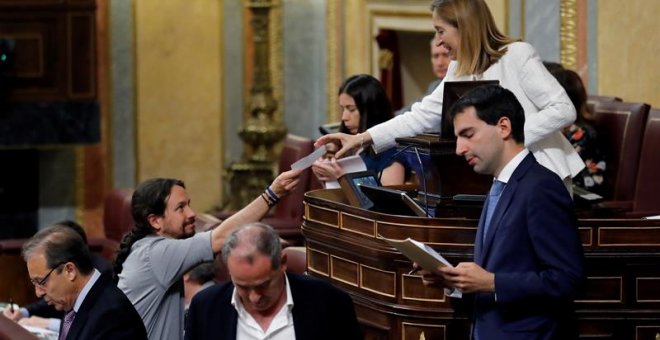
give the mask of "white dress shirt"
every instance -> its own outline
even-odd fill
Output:
[[[264,331],[258,323],[247,310],[243,306],[235,288],[233,293],[231,302],[238,312],[238,318],[236,332],[236,340],[295,340],[295,333],[292,313],[293,305],[293,301],[288,279],[285,274],[285,280],[286,302],[277,313],[271,322],[267,330]]]

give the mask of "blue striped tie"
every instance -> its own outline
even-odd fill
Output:
[[[486,237],[487,233],[490,226],[491,219],[497,205],[506,183],[496,180],[495,180],[492,185],[490,190],[486,209],[486,213],[483,233],[482,236],[482,244]]]

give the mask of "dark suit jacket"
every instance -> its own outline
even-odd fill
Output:
[[[292,311],[296,340],[306,340],[310,339],[319,340],[350,340],[363,338],[354,310],[351,298],[344,292],[325,281],[297,274],[287,273],[294,305]],[[231,281],[224,284],[220,284],[206,289],[195,295],[189,308],[185,331],[185,339],[236,340],[236,334],[238,314],[231,302],[234,287]]]
[[[45,318],[56,318],[61,319],[65,314],[61,311],[56,310],[53,306],[48,305],[43,298],[36,302],[25,306],[30,316],[37,316]],[[112,277],[112,267],[108,261],[102,257],[96,254],[92,254],[92,259],[94,267],[102,274],[108,273]]]
[[[486,237],[482,245],[484,212],[481,217],[475,243],[475,262],[490,272],[495,273],[496,298],[494,293],[475,293],[475,326],[479,328],[479,334],[486,335],[488,339],[566,339],[577,338],[577,330],[574,323],[573,301],[579,293],[584,282],[583,263],[583,253],[570,197],[562,181],[558,176],[536,162],[530,153],[514,171],[501,196]]]
[[[105,339],[147,339],[146,329],[140,316],[122,291],[118,289],[108,274],[102,274],[92,287],[83,301],[67,334],[67,340],[79,339],[83,340],[94,339],[98,340]]]

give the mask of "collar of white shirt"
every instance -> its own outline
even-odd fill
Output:
[[[96,269],[94,269],[90,278],[85,285],[77,297],[73,308],[76,313],[78,313],[80,307],[86,296],[89,292],[94,284],[98,279],[100,276],[100,272]]]
[[[295,334],[293,322],[292,311],[294,305],[288,278],[285,274],[286,302],[274,317],[267,330],[264,331],[252,316],[243,306],[237,293],[236,288],[234,288],[232,296],[231,303],[237,311],[238,315],[236,340],[255,339],[284,340],[295,340]]]
[[[498,177],[494,179],[500,181],[507,184],[509,180],[515,170],[524,159],[529,153],[529,149],[523,149],[507,163],[500,173]]]

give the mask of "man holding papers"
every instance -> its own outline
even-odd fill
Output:
[[[476,88],[462,97],[453,108],[448,119],[452,119],[457,140],[456,153],[463,156],[476,172],[495,176],[494,182],[483,209],[475,241],[474,262],[460,263],[454,267],[444,266],[437,268],[439,275],[427,270],[421,272],[426,285],[437,284],[475,295],[472,339],[577,339],[573,302],[578,295],[584,279],[582,250],[575,218],[572,211],[572,201],[561,179],[555,174],[537,163],[533,156],[524,146],[524,132],[525,119],[523,108],[511,92],[497,85]]]

